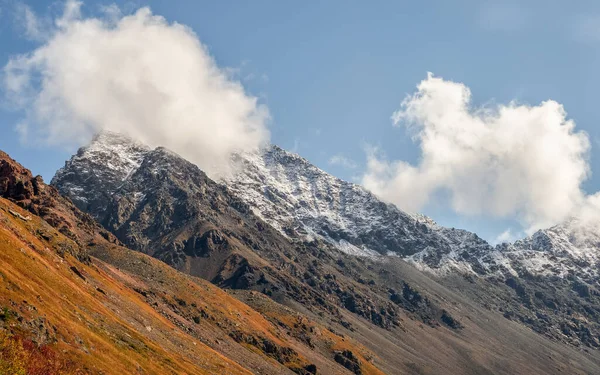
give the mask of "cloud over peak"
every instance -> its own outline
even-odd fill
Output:
[[[102,16],[84,18],[81,12],[81,1],[66,1],[62,16],[57,18],[45,40],[34,51],[11,58],[3,70],[3,87],[12,104],[24,111],[24,120],[18,127],[25,140],[63,146],[78,145],[89,140],[94,133],[103,130],[122,132],[153,146],[166,146],[193,161],[213,176],[226,172],[230,154],[237,151],[245,151],[257,148],[269,140],[268,122],[269,112],[255,97],[248,94],[241,85],[216,64],[206,48],[191,29],[178,23],[170,23],[144,6],[132,14],[123,16],[115,7],[106,8]],[[35,17],[29,13],[30,24],[35,25]]]
[[[368,166],[362,183],[383,198],[409,210],[420,210],[439,192],[448,192],[451,207],[459,214],[474,215],[489,215],[497,217],[517,217],[528,232],[555,224],[569,216],[585,202],[586,198],[580,187],[589,174],[587,158],[590,145],[587,134],[575,129],[575,123],[567,118],[563,105],[551,100],[532,106],[515,103],[477,108],[471,107],[471,92],[465,84],[448,81],[431,74],[417,86],[417,92],[407,97],[392,117],[394,125],[406,127],[420,148],[421,156],[418,164],[414,165],[401,161],[389,161],[374,152],[368,153]]]
[[[328,164],[331,165],[335,166],[339,166],[346,169],[355,169],[358,167],[357,163],[353,160],[341,154],[335,154],[328,160]]]

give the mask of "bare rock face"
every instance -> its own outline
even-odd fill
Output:
[[[30,171],[24,168],[5,153],[0,150],[0,196],[20,203],[25,206],[31,203],[32,199],[41,196],[44,186],[41,176],[33,177]]]

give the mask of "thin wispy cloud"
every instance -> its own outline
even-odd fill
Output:
[[[357,163],[353,160],[341,154],[335,154],[337,155],[333,155],[328,161],[328,164],[331,165],[335,166],[339,166],[346,169],[355,169],[358,167]]]
[[[244,59],[238,66],[234,67],[226,67],[222,68],[225,73],[232,79],[241,81],[245,83],[253,82],[268,83],[268,75],[265,73],[259,74],[251,70],[250,65],[250,61]]]
[[[21,31],[27,39],[35,41],[43,41],[48,35],[49,31],[52,26],[51,21],[47,18],[42,18],[37,16],[28,5],[18,2],[14,8],[14,17],[17,29]]]

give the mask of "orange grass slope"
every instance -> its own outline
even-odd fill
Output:
[[[126,374],[228,374],[251,373],[274,374],[350,374],[348,368],[341,365],[332,351],[318,352],[250,307],[207,281],[186,275],[153,258],[120,246],[116,238],[75,207],[71,202],[0,150],[0,375],[22,373],[44,374],[73,373]],[[46,363],[38,372],[32,372],[34,361]],[[12,362],[18,362],[19,368],[9,368]]]
[[[52,354],[58,362],[65,363],[64,373],[101,374],[246,374],[251,373],[183,332],[140,299],[136,293],[108,276],[93,265],[84,264],[68,254],[61,256],[55,251],[55,247],[71,246],[70,241],[42,220],[4,199],[0,200],[0,324],[4,344],[0,362],[12,362],[16,358],[22,359],[25,370],[35,364],[25,362],[35,359],[22,343],[33,343],[37,349],[30,352],[45,351]]]
[[[259,292],[242,290],[229,290],[228,293],[243,301],[253,308],[278,327],[282,327],[289,335],[295,337],[298,341],[306,343],[312,348],[312,352],[319,353],[344,365],[355,372],[365,375],[385,375],[383,371],[376,366],[382,361],[377,355],[366,348],[352,337],[333,332],[332,328],[328,328],[322,324],[310,319],[286,306],[281,305]]]
[[[315,369],[320,374],[350,374],[349,366],[344,366],[336,356],[341,349],[340,344],[360,358],[357,369],[363,374],[382,375],[375,365],[361,356],[368,351],[350,340],[333,333],[302,315],[276,303],[258,292],[246,292],[268,303],[268,309],[255,309],[239,299],[202,279],[184,274],[149,256],[112,245],[100,244],[89,249],[93,260],[106,272],[140,294],[154,308],[187,333],[230,358],[234,358],[254,372],[266,374],[281,373],[282,366],[299,374],[312,374]],[[291,327],[295,323],[283,324],[287,321],[303,323],[311,332],[312,340],[307,342],[305,337],[297,335]]]
[[[26,373],[31,374],[245,374],[254,373],[277,374],[309,374],[312,368],[323,374],[350,374],[348,370],[336,362],[334,350],[318,351],[302,342],[257,311],[210,283],[181,273],[153,258],[107,242],[93,244],[89,249],[92,255],[89,262],[82,262],[63,249],[75,248],[77,244],[56,230],[45,221],[5,199],[0,198],[0,374]],[[344,339],[326,331],[328,341],[339,342]],[[375,370],[374,366],[364,361],[363,370]],[[380,374],[380,371],[365,371],[364,374]]]

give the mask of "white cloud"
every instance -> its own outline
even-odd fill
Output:
[[[108,20],[112,21],[112,22],[116,23],[122,18],[123,14],[122,10],[116,4],[112,3],[113,4],[105,5],[100,5],[99,8],[102,13],[104,13]]]
[[[15,16],[18,27],[24,32],[26,38],[36,41],[43,40],[46,36],[46,32],[48,25],[45,19],[38,18],[28,5],[21,3],[17,3],[15,7]]]
[[[492,107],[472,108],[471,103],[471,92],[464,84],[447,81],[429,74],[418,86],[415,94],[407,97],[392,117],[394,124],[406,126],[420,147],[421,156],[417,166],[401,161],[389,161],[375,151],[368,152],[368,167],[361,181],[365,186],[383,198],[396,204],[402,208],[414,211],[421,209],[440,191],[448,192],[450,206],[459,214],[517,218],[528,232],[560,222],[586,201],[580,185],[590,175],[587,160],[590,144],[586,133],[575,130],[575,123],[567,118],[562,105],[550,100],[535,106],[521,105],[513,102]]]
[[[230,77],[224,69],[218,67],[206,48],[190,28],[177,23],[169,23],[162,16],[153,15],[149,8],[142,8],[129,15],[123,16],[112,6],[104,9],[102,17],[82,17],[80,1],[67,1],[62,15],[54,20],[54,25],[44,43],[30,53],[12,57],[3,69],[2,85],[12,104],[24,111],[25,115],[19,129],[29,142],[43,142],[48,144],[69,147],[87,142],[94,133],[103,130],[122,132],[149,144],[166,146],[194,162],[214,177],[226,171],[231,153],[256,149],[269,140],[267,107],[259,104],[257,98],[247,94],[241,84]]]
[[[504,231],[497,236],[492,242],[494,244],[510,243],[521,237],[516,235],[512,232],[510,228]]]
[[[344,156],[344,155],[340,154],[336,154],[331,157],[328,162],[331,166],[332,165],[340,166],[347,169],[353,169],[357,168],[357,163],[351,159]]]

